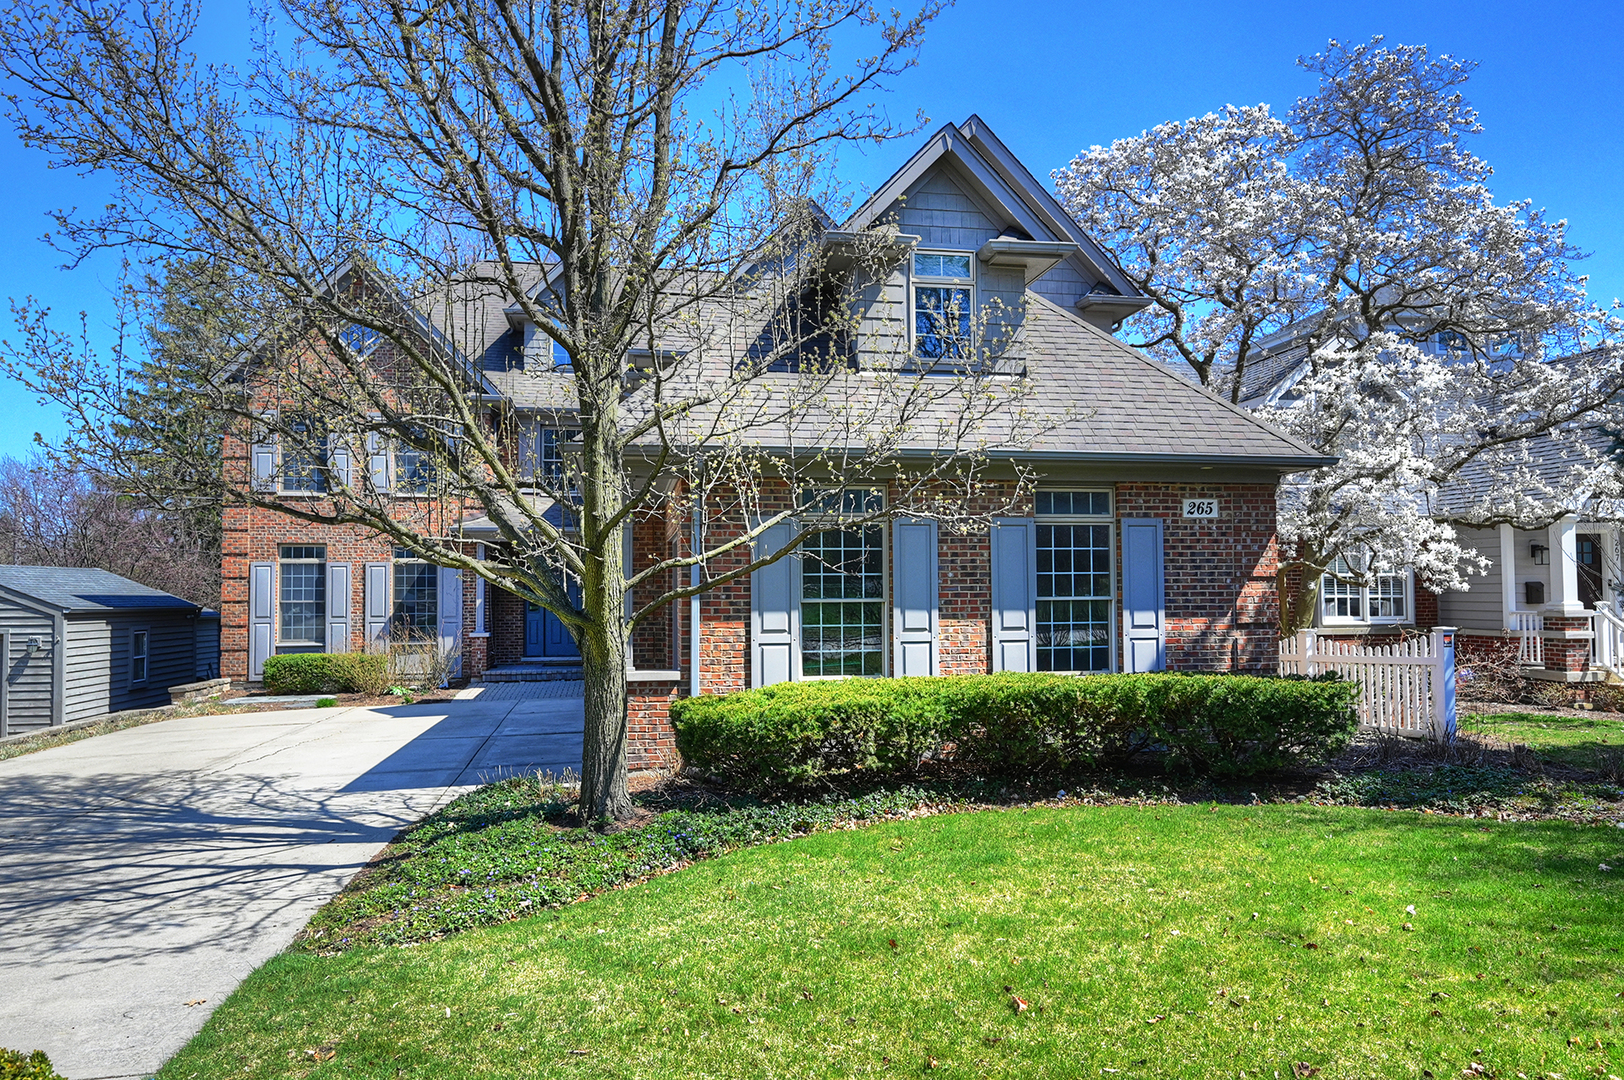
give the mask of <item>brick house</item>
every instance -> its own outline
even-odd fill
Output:
[[[643,622],[633,638],[631,766],[659,766],[672,751],[664,705],[675,695],[730,692],[782,680],[998,671],[1274,670],[1277,635],[1275,492],[1282,474],[1324,464],[1324,458],[1112,338],[1112,328],[1147,302],[978,117],[943,128],[823,243],[838,246],[877,221],[895,221],[903,245],[862,316],[853,364],[875,364],[868,340],[904,340],[913,377],[926,378],[941,347],[943,312],[1001,307],[1012,345],[999,361],[1034,387],[1024,406],[1056,420],[1039,438],[1000,453],[996,446],[987,506],[1005,511],[989,525],[962,533],[921,517],[841,529],[843,512],[887,500],[885,484],[839,490],[834,503],[813,504],[785,485],[769,496],[805,512],[757,539],[774,549],[806,522],[820,525],[802,552],[673,605],[668,617]],[[575,648],[556,617],[482,580],[399,556],[387,540],[355,529],[307,525],[269,509],[235,507],[226,512],[221,671],[236,680],[257,680],[266,657],[284,651],[363,649],[402,622],[437,636],[443,649],[459,653],[462,680],[521,678],[569,670]],[[448,306],[430,316],[480,373],[491,408],[524,418],[524,452],[544,465],[568,431],[571,379],[510,304],[483,302]],[[706,544],[745,527],[740,519],[685,516],[658,504],[636,516],[627,543],[634,571],[663,558],[703,529]],[[259,483],[295,497],[309,470],[270,443],[227,443],[227,467],[247,468]],[[370,445],[366,462],[341,462],[412,507],[412,462]],[[451,526],[469,554],[502,542],[491,520],[469,511]],[[699,572],[714,578],[751,560],[743,545]],[[1017,464],[1036,473],[1035,489],[1017,485]]]

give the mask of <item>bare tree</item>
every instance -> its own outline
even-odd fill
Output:
[[[220,557],[218,529],[198,528],[189,516],[165,514],[129,496],[99,486],[91,476],[37,456],[27,462],[10,457],[0,458],[0,559],[15,565],[56,566],[103,569],[213,609],[219,605]]]
[[[871,102],[885,79],[910,65],[936,3],[906,17],[848,0],[755,0],[726,6],[698,0],[476,0],[378,5],[289,0],[280,11],[295,40],[263,50],[249,75],[197,68],[187,49],[191,12],[165,3],[113,9],[85,2],[15,6],[0,26],[0,60],[21,89],[10,110],[21,136],[65,166],[111,173],[124,199],[100,216],[60,215],[57,240],[74,256],[112,245],[225,268],[231,294],[253,304],[252,340],[241,354],[201,361],[215,370],[172,380],[195,395],[191,406],[228,419],[230,435],[162,474],[183,488],[205,455],[224,460],[223,498],[315,522],[365,525],[426,560],[472,573],[553,611],[576,637],[587,676],[581,812],[594,820],[626,814],[626,673],[630,630],[671,604],[778,560],[836,516],[847,525],[910,513],[965,526],[997,511],[999,486],[984,480],[988,446],[1010,447],[1056,418],[1024,415],[1025,381],[1003,362],[1018,347],[1021,313],[944,312],[921,358],[910,321],[886,292],[907,250],[892,228],[842,233],[825,212],[842,204],[831,166],[838,145],[884,141],[899,132]],[[36,317],[14,359],[39,391],[67,403],[77,439],[135,487],[146,485],[140,425],[109,441],[96,422],[115,403],[124,357],[98,358]],[[511,372],[498,388],[456,339],[460,310],[511,303],[532,331],[521,393]],[[657,512],[671,522],[728,522],[711,532],[684,526],[670,551],[632,573],[622,555],[630,521]],[[247,447],[272,442],[309,472],[324,499],[284,499],[256,473]],[[386,443],[411,461],[411,501],[361,463]],[[475,558],[460,526],[476,512],[501,534],[485,559]],[[828,493],[867,484],[888,490],[883,506]],[[798,536],[777,527],[808,509]]]

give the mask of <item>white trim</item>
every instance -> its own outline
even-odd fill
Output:
[[[918,367],[919,361],[928,359],[918,354],[917,293],[921,286],[931,288],[963,288],[968,290],[969,338],[961,343],[961,347],[968,355],[956,358],[961,362],[971,362],[978,347],[977,336],[978,296],[979,283],[978,262],[975,252],[942,248],[914,248],[909,254],[907,261],[907,332],[909,364]],[[916,272],[916,260],[923,255],[964,257],[969,268],[969,275],[964,278],[932,275],[921,275]],[[930,360],[931,366],[951,362],[954,358],[943,357]]]
[[[1325,613],[1327,596],[1324,590],[1324,578],[1332,574],[1328,568],[1321,578],[1316,614],[1316,626],[1327,628],[1347,627],[1362,628],[1415,626],[1415,583],[1413,570],[1407,569],[1399,572],[1377,574],[1376,578],[1391,577],[1402,577],[1404,584],[1405,616],[1370,616],[1373,589],[1368,585],[1360,585],[1358,595],[1363,616],[1330,616]]]
[[[150,626],[131,627],[129,633],[129,642],[127,690],[146,686],[150,683],[152,656],[152,643]],[[141,657],[144,664],[142,678],[136,679],[134,675],[134,668],[136,656],[135,643],[138,634],[144,638],[144,651]]]

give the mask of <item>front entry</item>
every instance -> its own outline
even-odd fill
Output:
[[[575,658],[579,656],[579,650],[572,636],[562,622],[550,612],[536,604],[527,602],[526,613],[525,656],[537,658]]]
[[[1576,537],[1575,549],[1577,565],[1577,580],[1579,599],[1587,609],[1593,609],[1603,594],[1602,539],[1598,534],[1578,533]]]

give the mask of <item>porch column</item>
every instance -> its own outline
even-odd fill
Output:
[[[1587,611],[1579,598],[1576,541],[1578,523],[1576,517],[1569,515],[1552,524],[1548,530],[1552,593],[1545,611],[1549,614],[1570,615],[1582,615]]]
[[[1569,515],[1552,524],[1548,529],[1552,592],[1550,602],[1542,610],[1543,617],[1545,669],[1564,672],[1570,677],[1589,669],[1592,632],[1590,614],[1579,599],[1576,542],[1577,518]]]
[[[1498,525],[1499,552],[1499,562],[1501,573],[1502,613],[1504,630],[1514,631],[1518,628],[1514,625],[1513,614],[1517,607],[1516,541],[1514,527],[1509,524]]]

